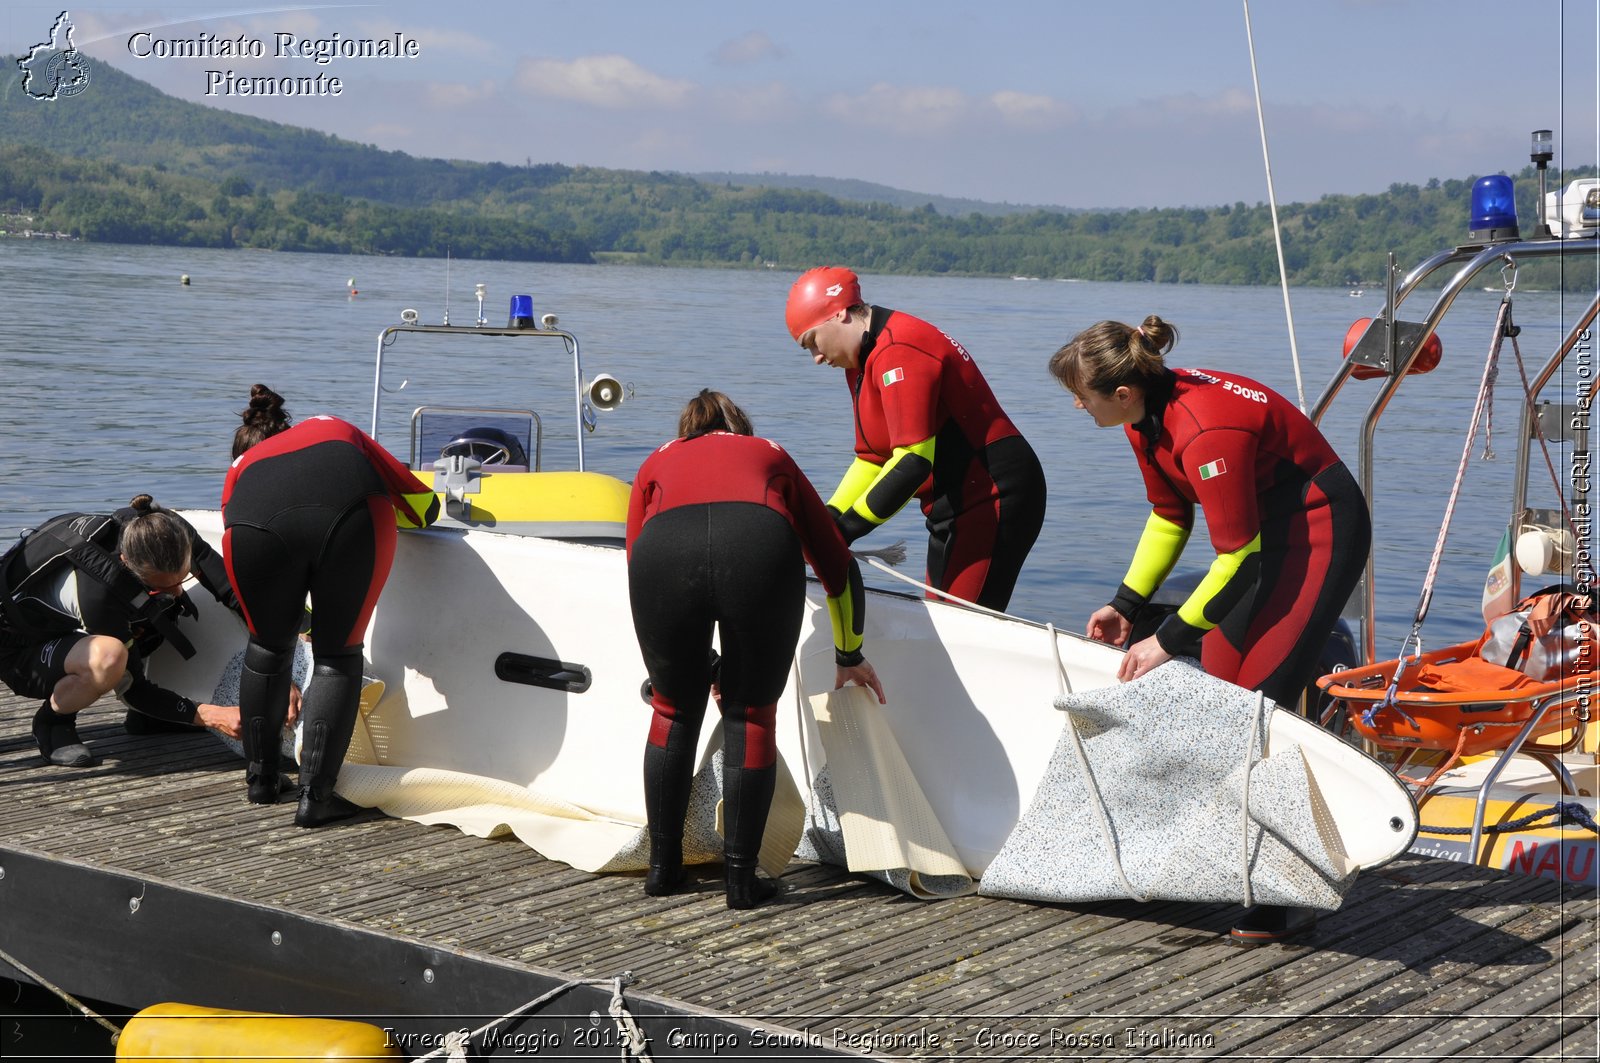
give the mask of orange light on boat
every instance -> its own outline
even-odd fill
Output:
[[[1409,369],[1408,375],[1426,373],[1436,368],[1442,358],[1442,342],[1435,332],[1425,341]],[[1348,358],[1351,352],[1373,322],[1372,318],[1363,317],[1356,320],[1348,329],[1343,344],[1344,357]],[[1389,375],[1379,368],[1358,363],[1352,366],[1351,375],[1358,379],[1371,379]]]

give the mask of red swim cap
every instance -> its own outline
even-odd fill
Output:
[[[859,280],[853,271],[845,267],[829,266],[812,269],[801,275],[791,288],[786,305],[786,324],[793,338],[798,342],[802,335],[824,322],[836,312],[862,303]]]

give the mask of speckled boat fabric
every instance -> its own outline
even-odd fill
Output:
[[[211,700],[214,705],[235,706],[240,703],[240,690],[245,652],[241,650],[230,659],[218,681]],[[313,658],[310,645],[302,639],[297,639],[291,667],[293,682],[304,691],[311,673]],[[296,737],[294,728],[284,727],[281,740],[281,755],[285,767],[292,768],[296,762]],[[212,733],[235,754],[244,758],[243,743],[212,728]]]
[[[1015,830],[982,877],[981,894],[1060,902],[1123,898],[1301,905],[1333,910],[1354,880],[1299,746],[1285,746],[1262,758],[1268,713],[1285,711],[1234,685],[1208,676],[1192,662],[1177,659],[1130,683],[1067,695],[1055,701],[1068,718],[1044,778]]]

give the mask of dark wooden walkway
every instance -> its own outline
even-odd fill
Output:
[[[1071,908],[972,897],[927,904],[831,868],[800,865],[785,874],[782,901],[745,914],[727,911],[712,871],[680,897],[647,899],[637,876],[593,876],[541,858],[514,839],[484,840],[387,818],[308,831],[292,827],[292,805],[252,807],[243,800],[241,764],[209,735],[126,736],[120,709],[107,701],[84,712],[79,729],[103,763],[80,771],[43,766],[27,730],[33,706],[0,691],[0,846],[212,895],[414,939],[446,951],[596,978],[632,971],[639,992],[883,1055],[935,1059],[1083,1058],[1450,1059],[1596,1058],[1600,961],[1596,893],[1470,866],[1410,857],[1361,878],[1347,901],[1302,944],[1242,950],[1225,942],[1234,907],[1118,902]],[[69,897],[55,913],[0,910],[0,949],[21,948],[23,922],[71,913]],[[47,969],[50,955],[17,958]]]

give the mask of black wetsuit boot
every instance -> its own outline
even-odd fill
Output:
[[[645,892],[652,897],[673,894],[686,878],[683,866],[682,841],[692,778],[694,735],[690,734],[686,742],[682,735],[674,735],[666,748],[647,743],[644,760],[645,800],[650,842],[649,868],[645,880]]]
[[[751,909],[776,896],[778,888],[775,883],[757,876],[759,853],[775,785],[776,771],[774,767],[757,768],[729,767],[724,761],[725,886],[727,907],[731,909]]]
[[[294,822],[301,827],[314,827],[361,814],[368,810],[338,795],[334,789],[344,757],[349,745],[359,711],[362,659],[358,648],[354,654],[317,662],[302,705],[303,739],[300,775],[299,803]]]
[[[246,760],[247,800],[254,804],[275,804],[281,795],[294,789],[292,780],[279,770],[283,724],[287,716],[291,672],[292,650],[277,654],[251,642],[247,649],[240,682],[240,713],[241,739]]]
[[[86,767],[94,764],[94,757],[77,734],[74,714],[58,714],[52,709],[50,700],[46,699],[36,713],[32,723],[31,730],[42,756],[51,764],[69,767]]]

